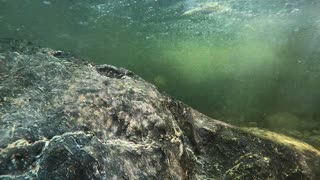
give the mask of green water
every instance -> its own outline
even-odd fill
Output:
[[[320,3],[315,0],[226,0],[222,1],[188,0],[146,0],[142,1],[124,0],[120,1],[102,0],[67,0],[28,1],[24,0],[0,0],[0,38],[26,39],[40,45],[68,51],[100,64],[110,64],[127,68],[138,74],[148,81],[157,85],[159,89],[179,99],[211,117],[241,126],[256,126],[282,132],[305,140],[320,148],[320,28]]]

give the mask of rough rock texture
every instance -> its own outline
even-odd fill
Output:
[[[62,51],[56,51],[46,48],[38,48],[22,41],[1,40],[0,45],[0,179],[161,179],[320,179],[320,154],[317,150],[306,144],[292,139],[281,138],[275,139],[267,133],[250,129],[243,130],[209,118],[196,111],[184,104],[157,91],[156,87],[127,70],[107,65],[93,65]]]

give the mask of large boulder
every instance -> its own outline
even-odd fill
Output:
[[[45,48],[36,47],[24,41],[1,40],[0,45],[0,179],[164,179],[320,179],[320,153],[310,145],[278,134],[257,129],[241,129],[207,117],[186,105],[158,91],[156,87],[128,70],[107,65],[94,65],[64,52]]]

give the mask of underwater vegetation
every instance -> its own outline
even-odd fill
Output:
[[[26,39],[40,45],[69,51],[80,56],[89,58],[100,64],[110,64],[124,67],[133,71],[158,86],[159,90],[164,91],[209,116],[235,125],[265,128],[297,137],[320,148],[320,87],[319,83],[320,77],[320,25],[319,14],[320,3],[316,0],[305,1],[273,0],[268,1],[254,0],[153,0],[136,1],[130,0],[114,1],[108,0],[86,1],[66,1],[52,0],[42,1],[0,0],[0,38],[11,38]]]

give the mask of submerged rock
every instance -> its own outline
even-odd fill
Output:
[[[107,65],[94,65],[61,51],[35,47],[22,41],[0,41],[0,179],[164,179],[320,179],[320,153],[310,145],[281,135],[256,129],[240,129],[216,120],[211,119],[180,102],[159,92],[156,87],[128,70]]]
[[[296,116],[290,113],[284,112],[281,113],[276,113],[270,116],[266,117],[267,127],[275,129],[283,127],[287,127],[289,129],[296,129],[300,127],[300,129],[303,121]]]

